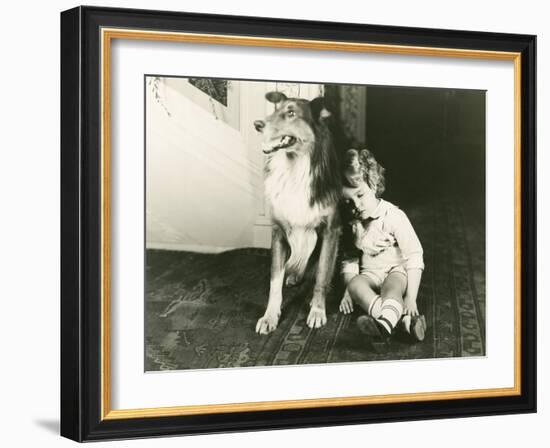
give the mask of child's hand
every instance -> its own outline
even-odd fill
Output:
[[[347,290],[346,291],[340,303],[339,309],[340,311],[341,312],[345,314],[349,314],[353,312],[353,302]]]
[[[387,233],[387,234],[383,236],[379,239],[375,241],[373,241],[371,247],[367,247],[366,250],[370,253],[371,257],[377,255],[395,244],[395,238],[391,234]]]
[[[377,234],[375,238],[371,238],[370,235],[362,238],[359,242],[358,245],[363,252],[371,256],[376,256],[387,249],[395,244],[395,238],[389,233],[384,233],[378,236]]]
[[[405,297],[404,301],[404,305],[403,314],[406,315],[413,316],[417,316],[420,314],[419,313],[416,301],[410,297]]]

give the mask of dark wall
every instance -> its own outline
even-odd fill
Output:
[[[485,196],[485,91],[469,90],[369,86],[367,90],[367,146],[386,169],[387,188],[384,198],[397,203],[416,203],[449,191],[464,195],[474,195],[479,198]]]

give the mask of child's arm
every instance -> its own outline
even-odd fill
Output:
[[[343,280],[345,287],[344,295],[340,302],[339,309],[343,314],[349,314],[353,312],[353,302],[349,293],[347,287],[350,282],[359,272],[359,262],[358,258],[353,258],[351,259],[346,259],[342,261],[342,270]]]
[[[403,312],[407,315],[415,316],[419,315],[417,304],[417,297],[421,280],[422,272],[424,272],[420,269],[407,269],[407,288],[404,299],[404,308]]]
[[[394,232],[397,243],[406,261],[405,267],[407,271],[407,288],[404,299],[404,314],[414,316],[419,315],[417,304],[417,298],[424,266],[423,257],[423,249],[414,229],[407,216],[403,211],[396,209],[396,213],[393,217]]]
[[[339,310],[345,314],[349,314],[353,312],[353,303],[348,291],[347,286],[354,277],[359,274],[360,269],[359,266],[361,253],[357,249],[354,244],[353,222],[349,226],[345,228],[341,248],[342,255],[340,271],[342,275],[342,279],[345,287],[343,297],[340,303]]]

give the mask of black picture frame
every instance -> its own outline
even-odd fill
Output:
[[[536,412],[536,60],[536,36],[525,35],[293,20],[92,7],[78,7],[61,13],[61,359],[61,435],[77,441],[151,437],[156,436],[305,427]],[[520,394],[509,396],[434,400],[398,403],[335,406],[189,415],[108,419],[102,418],[101,307],[102,288],[101,215],[101,28],[114,28],[224,35],[252,36],[266,38],[345,42],[518,53],[521,57],[520,164],[519,180],[521,208],[520,268]]]

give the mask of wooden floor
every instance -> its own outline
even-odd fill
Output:
[[[426,268],[424,272],[418,300],[420,310],[426,317],[429,328],[425,342],[415,343],[397,334],[388,343],[372,345],[358,331],[355,324],[358,314],[343,316],[337,309],[342,290],[337,281],[327,300],[328,322],[322,329],[312,330],[305,325],[310,289],[306,287],[285,289],[283,311],[278,330],[267,336],[256,335],[254,331],[257,319],[263,314],[268,294],[270,257],[268,250],[244,249],[213,255],[195,253],[148,250],[146,258],[145,336],[146,370],[165,370],[300,364],[478,356],[485,355],[485,228],[484,205],[473,202],[459,202],[449,197],[425,205],[405,208],[423,244]]]

